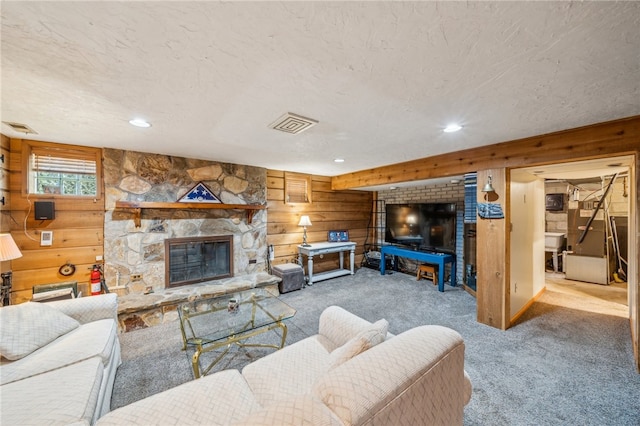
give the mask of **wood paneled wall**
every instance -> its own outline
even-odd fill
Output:
[[[13,272],[13,283],[12,304],[21,303],[31,299],[33,285],[72,281],[78,281],[78,289],[85,295],[90,293],[89,279],[92,265],[96,263],[96,256],[103,256],[104,197],[97,199],[87,199],[63,197],[53,195],[47,198],[40,196],[26,196],[22,154],[23,139],[10,139],[10,191],[9,228],[13,237],[23,254],[21,258],[11,261],[11,268]],[[34,203],[36,201],[53,201],[55,205],[55,218],[51,220],[36,220],[34,214]],[[43,230],[53,231],[53,242],[51,246],[40,247],[40,235]],[[68,262],[76,266],[76,272],[71,276],[62,276],[58,271],[60,266]]]
[[[504,168],[478,171],[477,182],[487,182],[488,177],[492,175],[492,184],[495,190],[494,194],[481,192],[483,185],[478,184],[476,195],[478,202],[489,202],[499,204],[505,215],[505,219],[484,219],[478,218],[476,226],[477,274],[477,318],[478,322],[502,329],[508,329],[510,296],[506,286],[509,281],[510,261],[507,255],[509,251],[508,225],[510,221],[509,201],[510,197],[507,172]]]
[[[9,190],[10,186],[9,170],[10,156],[10,143],[9,138],[3,135],[0,135],[0,153],[4,159],[0,164],[0,197],[4,197],[4,203],[0,203],[0,232],[4,233],[9,232],[9,218],[10,198],[10,194]],[[7,262],[1,262],[2,272],[8,270],[9,266]]]
[[[10,231],[9,220],[10,210],[9,173],[10,151],[10,139],[3,135],[0,135],[0,154],[4,156],[4,161],[0,162],[0,197],[4,197],[4,203],[0,203],[0,233],[6,233]],[[0,272],[4,273],[11,270],[11,261],[5,261],[0,263]]]
[[[460,175],[470,172],[495,168],[521,167],[606,157],[613,155],[620,155],[637,153],[640,139],[640,115],[628,118],[571,129],[558,132],[453,152],[357,172],[332,177],[332,188],[338,190],[393,183]]]
[[[331,190],[331,177],[312,176],[312,203],[288,204],[284,202],[284,171],[267,170],[267,198],[268,202],[267,219],[268,223],[267,234],[267,243],[274,246],[275,258],[272,265],[297,261],[297,246],[302,243],[303,229],[297,225],[302,215],[308,215],[313,225],[307,228],[307,241],[310,243],[327,241],[328,230],[348,230],[350,240],[356,242],[356,267],[361,264],[368,225],[372,209],[373,193],[369,192],[348,190],[338,191]],[[314,273],[338,268],[338,254],[330,254],[320,258],[314,258]]]

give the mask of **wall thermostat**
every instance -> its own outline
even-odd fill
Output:
[[[53,231],[41,231],[41,235],[40,244],[42,246],[50,246],[52,245],[53,235]]]

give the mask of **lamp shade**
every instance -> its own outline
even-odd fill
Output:
[[[0,236],[0,261],[5,261],[15,259],[23,256],[16,244],[12,237],[10,233],[2,233]]]
[[[305,215],[301,216],[298,226],[311,226],[312,224],[308,215]]]

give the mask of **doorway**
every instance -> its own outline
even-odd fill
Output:
[[[634,237],[636,208],[635,156],[630,155],[617,157],[515,169],[511,170],[511,211],[512,215],[510,297],[512,321],[522,314],[538,298],[564,305],[569,304],[580,309],[592,312],[607,311],[612,315],[621,315],[632,320],[632,329],[638,312],[636,274],[637,262],[629,260],[637,257]],[[563,236],[563,241],[558,250],[560,260],[556,269],[545,247],[545,232]],[[589,252],[593,247],[578,246],[585,230],[601,244],[602,252],[593,253]],[[617,238],[622,247],[615,248],[611,226],[612,216],[619,227],[628,231],[629,239]],[[586,276],[573,277],[571,270],[567,275],[567,265],[576,260],[580,273],[588,266]],[[557,205],[548,205],[546,197],[553,193]],[[613,180],[617,193],[607,192],[607,187]],[[601,234],[592,231],[599,228],[594,220],[602,220]],[[600,283],[594,278],[596,274],[606,276],[605,281]],[[569,219],[570,214],[583,219],[584,223]],[[563,207],[557,206],[558,194],[562,194]],[[522,273],[522,266],[530,264],[532,268]],[[525,245],[518,241],[524,238],[529,238]],[[568,255],[577,255],[572,259],[567,260]],[[523,234],[514,239],[516,232]]]

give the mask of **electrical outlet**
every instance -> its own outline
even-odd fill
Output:
[[[132,274],[131,277],[131,281],[135,282],[136,281],[140,281],[142,278],[142,274]]]

